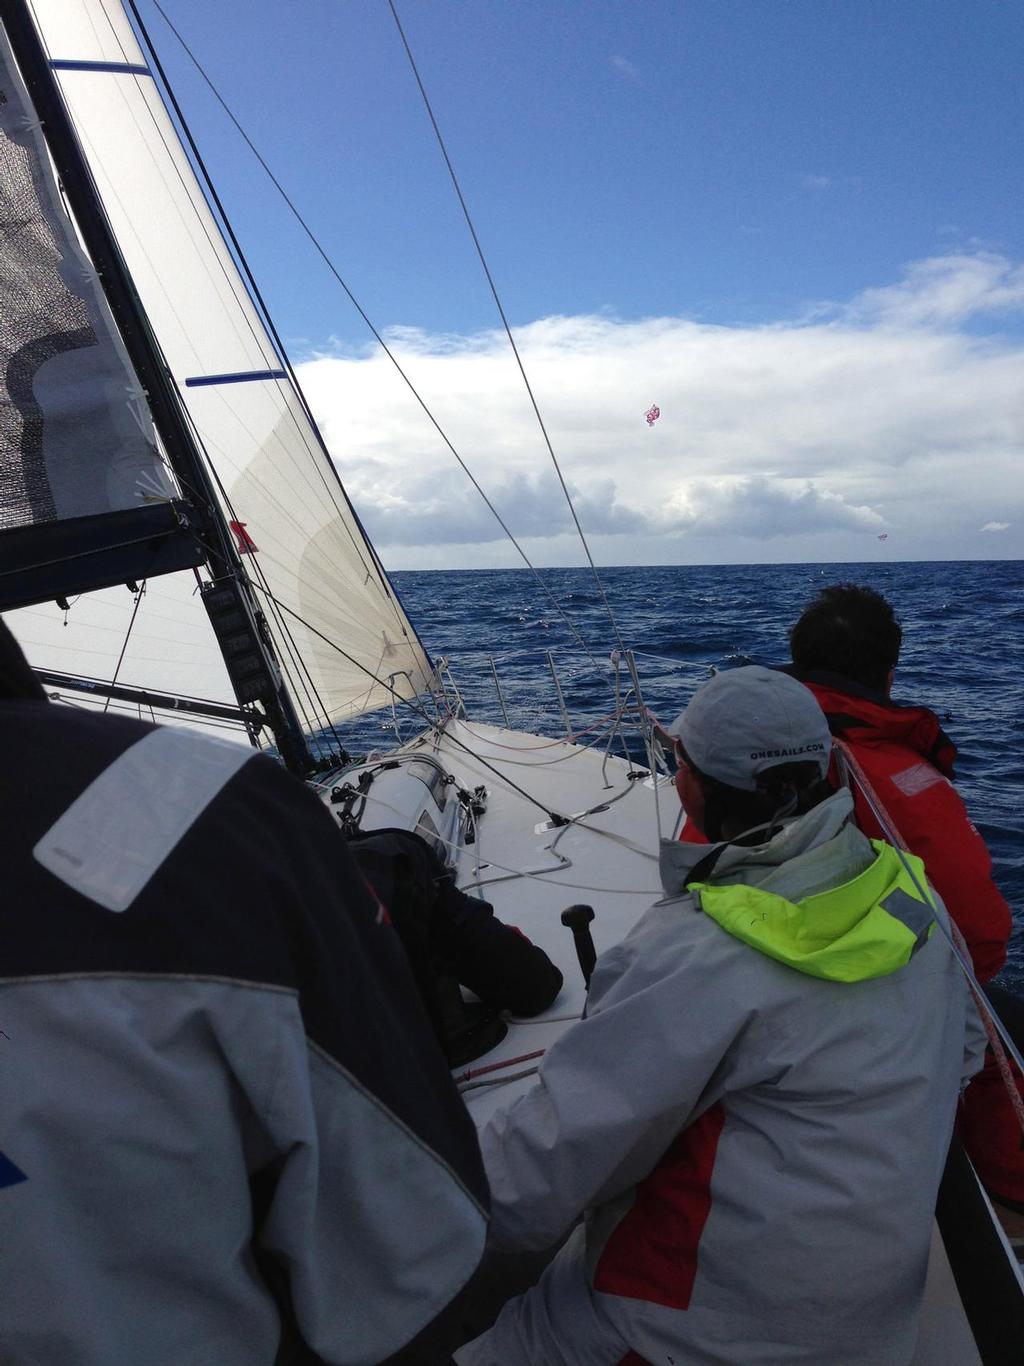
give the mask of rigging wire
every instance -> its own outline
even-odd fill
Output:
[[[482,267],[541,432],[583,547],[599,594],[605,607],[619,648],[624,651],[625,647],[610,603],[599,575],[562,472],[515,340],[451,159],[393,0],[387,0],[455,191]]]
[[[415,698],[403,698],[389,681],[381,678],[287,605],[275,598],[277,605],[330,647],[390,693],[394,699],[410,709],[429,729],[437,731],[441,729]],[[531,794],[456,736],[446,732],[447,740],[502,781],[506,785],[544,813],[556,827],[582,824],[582,817],[593,813],[586,811],[577,816],[564,816],[551,810],[547,805]],[[618,839],[610,832],[596,831],[590,826],[583,827],[612,839]],[[257,584],[268,597],[273,597],[269,590]],[[596,891],[600,888],[586,887],[582,890]],[[658,775],[652,772],[652,780],[657,783]],[[523,765],[534,768],[540,765]]]
[[[299,614],[276,598],[270,591],[258,584],[263,593],[275,601],[280,608],[298,621],[308,630],[391,694],[400,702],[414,712],[427,727],[433,730],[438,728],[436,723],[415,699],[401,697],[388,681],[381,678]],[[449,735],[448,739],[472,758],[497,776],[507,785],[550,818],[556,818],[549,807],[534,797],[456,737]],[[559,816],[557,820],[559,824],[565,819]]]
[[[120,653],[110,682],[111,688],[116,684],[129,642],[143,596],[146,590],[146,581],[144,580],[136,592],[134,605]],[[104,715],[108,710],[112,699],[108,696],[103,707]]]
[[[328,254],[199,61],[158,0],[153,0],[154,7],[161,16],[199,74],[281,197],[294,218],[318,253],[440,437],[487,507],[570,631],[596,666],[597,662],[592,651],[516,538],[430,409],[395,354],[363,308]]]

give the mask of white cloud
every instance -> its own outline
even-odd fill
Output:
[[[620,55],[613,55],[610,59],[611,65],[619,74],[628,79],[633,80],[637,79],[638,75],[638,70],[634,64],[624,57]]]
[[[804,188],[812,190],[823,190],[829,188],[832,183],[832,177],[825,175],[821,175],[809,174],[804,177],[802,183]]]
[[[713,535],[740,530],[744,536],[765,540],[840,529],[877,532],[886,525],[881,515],[869,507],[852,505],[841,494],[819,489],[811,480],[791,480],[764,475],[695,481],[675,494],[658,520],[662,531],[701,535]]]
[[[1024,424],[1019,402],[1024,343],[961,329],[962,320],[1024,304],[1024,269],[987,252],[914,263],[901,281],[804,319],[754,327],[724,327],[671,317],[624,321],[607,316],[549,317],[516,330],[517,343],[595,558],[607,563],[796,559],[869,559],[882,552],[876,535],[887,530],[886,554],[904,558],[968,558],[991,553],[991,508],[999,505],[1009,530],[1024,518],[1024,485],[1018,475]],[[517,564],[496,523],[385,357],[322,355],[300,367],[304,385],[353,501],[386,562],[394,567]],[[388,339],[439,422],[530,556],[541,564],[580,563],[582,551],[504,335],[494,332],[462,337],[393,328]],[[1013,531],[999,543],[1003,554],[1018,554]],[[657,402],[661,418],[648,428],[643,413]]]
[[[980,528],[981,532],[1000,533],[1008,530],[1011,524],[1007,522],[989,521]]]
[[[1024,305],[1024,264],[1015,265],[1002,256],[991,252],[979,251],[972,254],[955,254],[926,259],[909,266],[903,280],[896,285],[864,291],[853,303],[849,311],[851,317],[893,325],[930,327],[960,322],[970,317],[1021,309]]]

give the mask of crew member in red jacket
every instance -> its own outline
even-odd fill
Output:
[[[956,749],[929,708],[895,704],[889,697],[902,640],[902,631],[886,598],[869,588],[845,584],[826,587],[802,614],[790,633],[792,674],[811,690],[827,716],[831,732],[846,741],[907,846],[924,860],[927,872],[967,943],[979,981],[988,982],[1003,967],[1011,926],[1010,908],[992,880],[991,857],[952,782]],[[968,1089],[962,1125],[963,1140],[988,1190],[1003,1204],[1024,1215],[1024,1162],[1020,1130],[990,1049],[985,1068]],[[856,793],[856,820],[864,832],[877,838],[882,833],[863,797]]]

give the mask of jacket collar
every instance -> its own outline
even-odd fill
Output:
[[[855,742],[864,739],[888,741],[905,745],[917,752],[948,777],[952,777],[957,752],[954,744],[943,730],[935,713],[927,707],[901,705],[884,695],[843,676],[823,670],[800,671],[792,664],[781,669],[808,687],[824,710],[831,732]]]
[[[770,840],[752,847],[725,843],[713,846],[668,840],[661,840],[659,863],[663,889],[667,898],[681,895],[697,864],[715,850],[719,850],[712,872],[704,879],[718,884],[735,883],[764,886],[782,896],[797,891],[804,896],[846,872],[851,877],[874,857],[868,840],[852,825],[853,797],[849,790],[843,787],[804,815],[787,821]]]

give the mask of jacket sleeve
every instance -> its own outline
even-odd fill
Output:
[[[562,973],[545,952],[514,927],[498,919],[489,903],[472,897],[456,888],[449,873],[439,880],[435,923],[439,948],[458,980],[490,1006],[524,1016],[538,1015],[553,1003],[563,984]]]
[[[891,776],[878,781],[879,794],[910,850],[923,859],[929,879],[940,895],[967,942],[979,981],[985,982],[998,973],[1004,964],[1011,927],[1011,910],[993,881],[991,859],[985,842],[970,820],[962,799],[950,782],[936,772],[934,781],[913,795],[906,794]],[[871,834],[878,828],[858,797],[858,822]]]
[[[496,917],[490,904],[459,890],[440,856],[417,834],[401,829],[385,829],[349,838],[348,847],[391,914],[408,955],[418,985],[434,1017],[440,1036],[444,1037],[444,1013],[437,1001],[437,972],[451,976],[478,995],[486,1005],[527,1016],[538,1014],[551,1004],[562,987],[562,975],[543,950]]]
[[[258,1247],[283,1271],[298,1334],[322,1361],[343,1366],[380,1361],[408,1343],[446,1307],[474,1272],[485,1241],[487,1194],[474,1128],[451,1080],[393,929],[365,885],[333,821],[321,803],[284,774],[253,762],[247,805],[263,853],[264,893],[275,900],[298,994],[280,993],[276,1059],[262,1119],[273,1146],[261,1175],[268,1194],[257,1234]]]
[[[699,964],[676,923],[672,934],[657,933],[664,908],[655,907],[623,942],[600,957],[592,982],[587,1016],[559,1039],[544,1059],[537,1086],[506,1110],[496,1114],[482,1132],[481,1142],[492,1195],[492,1243],[499,1248],[524,1249],[550,1247],[589,1206],[609,1200],[634,1185],[651,1170],[680,1130],[718,1096],[705,1093],[714,1074],[722,1085],[728,1072],[727,1055],[748,1021],[747,1008],[734,1004],[734,992],[725,988],[715,965]],[[681,915],[679,902],[670,911]]]

